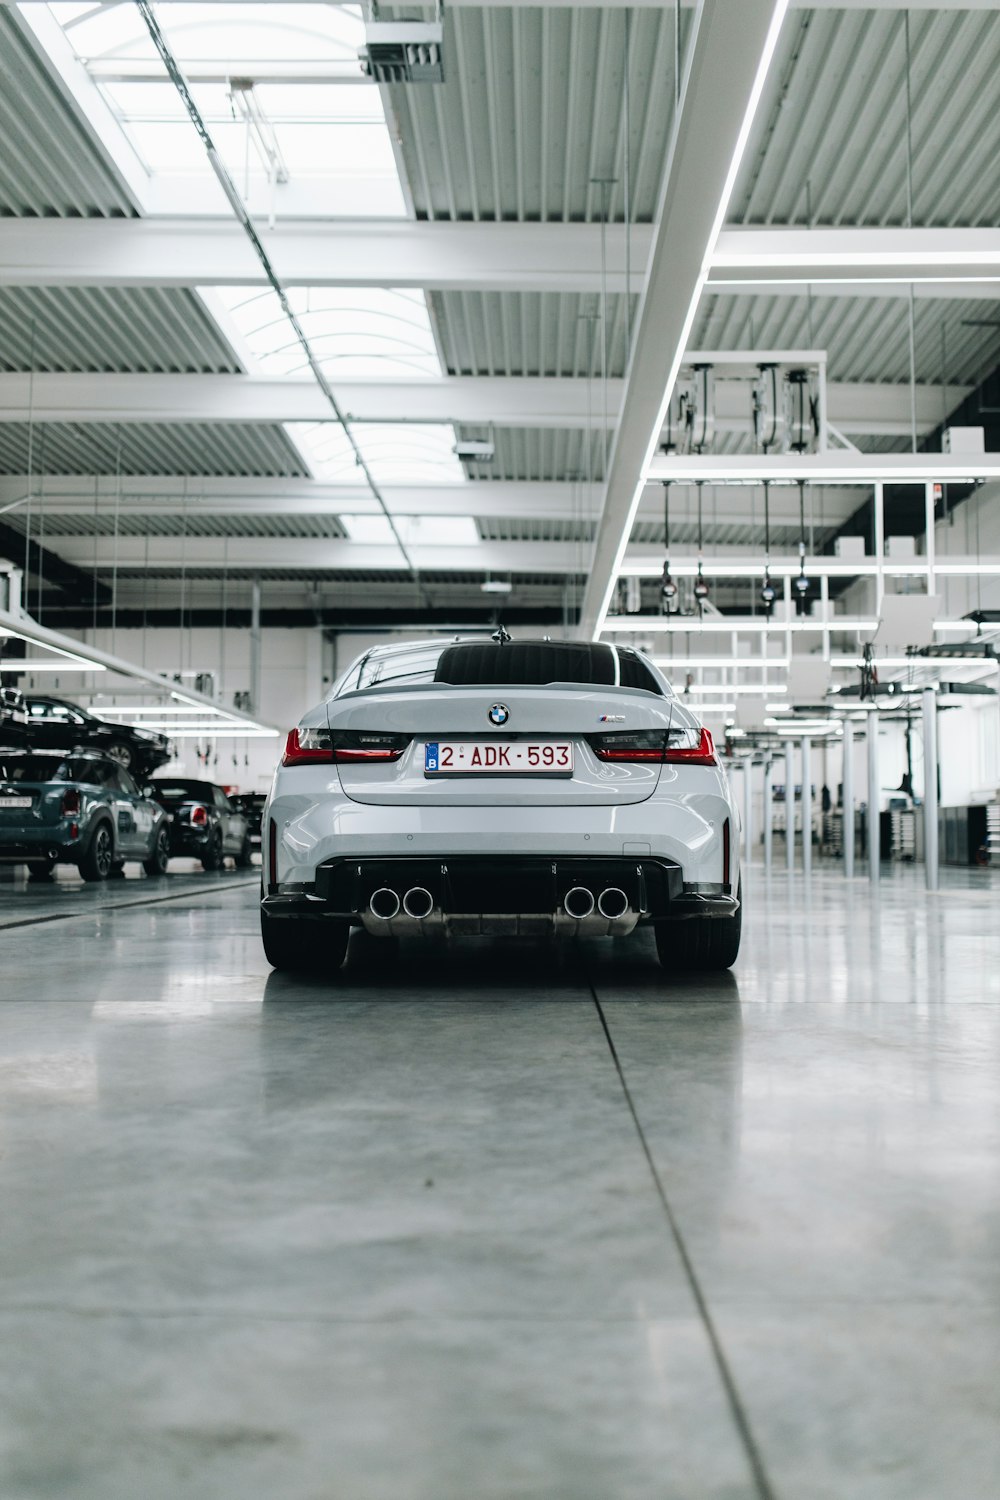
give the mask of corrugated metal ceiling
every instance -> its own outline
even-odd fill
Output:
[[[447,76],[442,87],[393,87],[390,93],[401,131],[402,149],[418,218],[600,221],[606,195],[608,219],[623,220],[624,171],[623,86],[627,19],[623,9],[536,8],[445,10]],[[653,216],[674,104],[674,11],[666,6],[630,11],[630,163],[631,219],[648,222]],[[607,189],[598,179],[616,179]]]
[[[603,477],[604,433],[574,429],[554,429],[496,428],[493,433],[496,454],[490,463],[463,463],[467,477],[474,480],[542,481],[572,479],[600,481]],[[456,427],[459,441],[482,436],[482,428]]]
[[[81,217],[132,216],[136,210],[117,173],[88,138],[23,33],[14,6],[0,5],[0,216]]]
[[[239,373],[241,366],[195,291],[175,288],[0,287],[0,369],[11,371],[136,372],[165,373]]]
[[[80,536],[89,537],[118,535],[123,537],[274,538],[341,539],[348,534],[336,516],[299,515],[205,514],[190,513],[152,514],[122,514],[116,519],[105,496],[100,512],[92,513],[47,511],[35,503],[30,530],[35,538]],[[28,523],[22,509],[5,517],[6,523],[23,534]]]
[[[602,349],[601,299],[598,294],[465,292],[449,291],[431,293],[431,307],[439,330],[441,350],[449,375],[599,377],[604,357],[609,378],[624,374],[628,337],[626,318],[630,302],[633,316],[639,297],[610,294],[607,299],[607,350]]]
[[[217,476],[304,477],[306,472],[299,456],[281,426],[241,424],[122,424],[52,424],[36,424],[30,443],[34,474],[114,474],[119,472],[118,443],[121,439],[120,472],[124,474],[167,474]],[[26,423],[0,423],[0,473],[26,474],[29,467],[29,429]],[[192,497],[198,488],[192,484]]]
[[[909,382],[909,315],[906,297],[811,298],[759,294],[734,296],[704,295],[690,336],[692,347],[723,349],[817,348],[827,350],[829,379],[843,381]],[[932,298],[914,303],[915,364],[918,383],[937,383],[947,368],[949,383],[976,384],[1000,361],[1000,314],[997,302]]]
[[[730,209],[730,219],[746,223],[901,224],[907,222],[905,16],[901,10],[823,10],[789,13]],[[910,16],[913,189],[913,223],[924,225],[993,225],[1000,216],[1000,176],[996,169],[1000,138],[996,80],[1000,72],[1000,30],[995,12],[914,10]]]

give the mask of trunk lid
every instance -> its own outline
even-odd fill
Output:
[[[459,687],[439,684],[356,693],[333,699],[302,721],[336,729],[412,735],[399,761],[375,764],[338,763],[337,768],[344,793],[354,801],[376,805],[521,806],[599,806],[633,804],[652,796],[659,778],[661,764],[615,763],[600,761],[586,740],[590,736],[636,729],[664,729],[690,720],[674,699],[622,688],[552,684],[540,687]],[[556,739],[573,743],[572,774],[489,774],[426,776],[425,747],[429,743],[474,741],[502,745],[536,740],[541,745]],[[494,704],[505,707],[509,716],[501,727],[491,722],[489,715]]]

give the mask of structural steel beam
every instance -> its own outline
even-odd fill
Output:
[[[94,602],[105,604],[111,602],[111,590],[102,582],[94,578],[92,571],[86,571],[86,559],[82,559],[83,567],[69,560],[63,552],[54,550],[49,545],[41,546],[33,534],[27,542],[25,536],[0,519],[0,556],[19,565],[25,565],[27,573],[71,596],[75,603]]]
[[[645,472],[656,447],[714,249],[776,43],[788,0],[719,0],[696,10],[686,53],[683,89],[661,188],[646,286],[636,321],[633,348],[621,416],[610,457],[604,507],[590,575],[581,606],[579,630],[584,638],[597,635],[609,602],[642,493]]]
[[[49,422],[257,423],[330,421],[330,407],[313,380],[236,375],[194,374],[0,374],[0,422]],[[583,429],[604,426],[602,382],[582,379],[522,377],[448,377],[440,379],[337,382],[338,401],[350,420],[359,423],[460,423],[501,427]],[[910,389],[902,385],[853,383],[827,385],[827,416],[836,427],[854,435],[910,436]],[[751,395],[748,381],[718,379],[715,390],[716,426],[720,431],[751,433]],[[951,411],[969,395],[969,386],[921,386],[916,391],[917,431],[930,432],[939,424],[943,399]],[[607,407],[612,425],[622,402],[623,381],[612,379],[607,385]]]
[[[601,225],[574,223],[486,223],[402,220],[336,220],[317,223],[285,219],[260,233],[285,285],[401,287],[462,290],[599,292],[601,288]],[[933,288],[955,283],[970,297],[1000,295],[1000,229],[811,227],[723,228],[709,275],[708,291],[723,294],[765,284],[769,294],[800,293],[803,283],[852,295],[873,287],[882,296],[912,280],[926,285],[926,295],[944,295]],[[263,285],[262,273],[238,227],[227,219],[155,217],[143,219],[0,219],[0,282],[13,285],[166,286]],[[623,291],[626,284],[626,230],[612,223],[606,230],[607,290]],[[649,224],[631,225],[631,290],[641,292],[653,235]]]

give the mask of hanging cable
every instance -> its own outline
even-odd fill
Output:
[[[769,569],[770,553],[769,502],[769,481],[765,479],[763,483],[764,497],[764,528],[765,550],[765,565],[763,582],[760,592],[760,596],[765,608],[765,612],[770,616],[776,597],[776,591],[770,577]]]
[[[805,482],[801,478],[798,482],[799,492],[799,518],[800,524],[799,553],[800,571],[793,585],[798,595],[799,613],[805,613],[806,596],[809,591],[810,583],[805,571],[806,546],[805,541]]]
[[[664,499],[664,523],[665,557],[661,582],[661,607],[662,613],[667,614],[671,612],[671,605],[676,598],[678,591],[676,582],[671,575],[669,558],[670,543],[669,499],[671,480],[663,481]]]
[[[181,70],[160,28],[149,0],[134,0],[146,24],[151,39],[205,149],[214,174],[253,248],[269,285],[275,294],[302,350],[311,371],[349,443],[355,462],[380,508],[417,589],[428,608],[432,603],[430,594],[422,583],[418,570],[403,541],[395,521],[355,438],[350,424],[339,404],[298,319],[229,171],[222,161]]]
[[[704,481],[698,479],[697,483],[697,572],[693,590],[697,604],[701,615],[703,603],[709,597],[709,588],[703,576],[702,570],[703,556],[703,489]]]

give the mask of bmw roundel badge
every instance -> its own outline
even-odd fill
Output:
[[[507,723],[509,716],[509,710],[506,705],[499,703],[495,703],[489,708],[488,716],[490,723],[496,726],[501,726]]]

